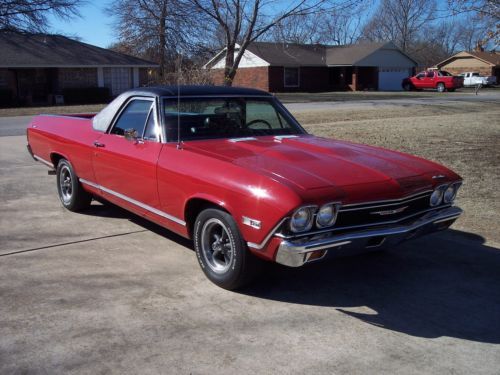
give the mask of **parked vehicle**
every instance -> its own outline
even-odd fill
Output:
[[[489,77],[482,76],[477,72],[466,72],[459,75],[464,78],[464,86],[468,87],[481,85],[482,86],[488,86],[495,85],[497,80],[495,76],[487,76]]]
[[[435,70],[427,70],[429,71],[419,73],[412,77],[405,78],[402,82],[403,89],[407,91],[413,90],[430,89],[435,89],[439,92],[450,91],[454,91],[458,88],[463,87],[463,77],[457,77],[445,71]]]
[[[58,194],[63,206],[72,211],[84,210],[94,198],[110,201],[194,241],[197,257],[203,271],[210,280],[223,288],[235,289],[250,281],[263,259],[294,267],[322,259],[328,255],[381,249],[424,234],[448,228],[463,211],[452,205],[462,180],[457,174],[438,164],[413,156],[376,147],[318,137],[308,134],[276,98],[260,90],[220,87],[187,86],[179,88],[180,98],[176,87],[146,88],[131,90],[121,95],[96,115],[63,116],[41,115],[34,118],[27,131],[28,149],[34,159],[46,164],[56,174]]]

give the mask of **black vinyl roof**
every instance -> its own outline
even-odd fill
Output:
[[[111,123],[116,113],[128,99],[134,96],[146,96],[153,97],[172,96],[177,97],[180,90],[180,97],[197,96],[261,96],[265,96],[272,97],[272,95],[264,91],[250,88],[239,87],[211,86],[196,85],[186,86],[167,86],[145,87],[128,90],[121,94],[97,114],[93,119],[93,127],[95,130],[105,132]]]
[[[171,85],[173,86],[165,86],[145,87],[128,90],[124,93],[128,96],[138,95],[159,96],[177,96],[179,91],[181,96],[203,96],[224,95],[261,96],[273,96],[267,92],[260,90],[251,88],[239,87],[218,86],[198,85],[183,85],[177,86]]]

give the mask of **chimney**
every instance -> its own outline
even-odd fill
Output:
[[[476,52],[484,52],[484,50],[483,43],[480,41],[479,40],[476,44],[476,46],[474,50]]]

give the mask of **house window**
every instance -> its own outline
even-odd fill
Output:
[[[299,77],[300,73],[299,68],[284,68],[284,86],[287,87],[299,87],[300,81]]]

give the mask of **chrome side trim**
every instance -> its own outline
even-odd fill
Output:
[[[84,179],[80,178],[79,181],[82,183],[101,190],[105,192],[135,205],[155,214],[159,216],[163,217],[176,223],[183,226],[186,226],[186,222],[176,217],[171,215],[131,198],[107,188]]]
[[[343,205],[343,207],[352,207],[365,205],[372,204],[382,204],[396,202],[402,202],[411,198],[412,198],[429,193],[431,193],[435,190],[428,190],[417,193],[401,198],[397,199],[385,200],[376,201],[364,202]],[[364,208],[368,208],[366,207],[361,207]]]
[[[247,246],[251,248],[259,250],[263,249],[272,236],[274,235],[277,230],[288,218],[289,217],[285,217],[272,229],[260,244],[258,244],[251,242],[247,242]]]
[[[34,154],[33,153],[33,157],[38,161],[44,164],[53,169],[54,169],[54,167],[53,163],[46,160]]]

